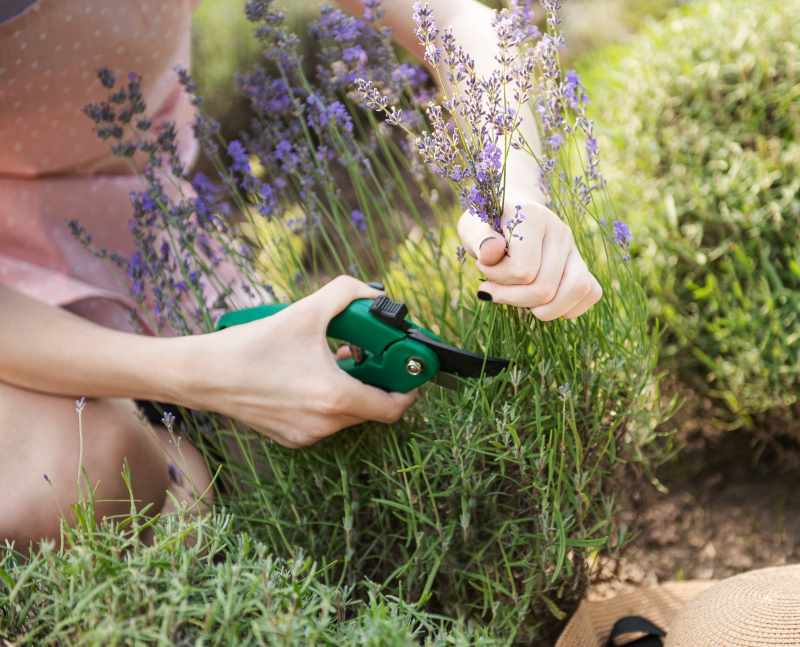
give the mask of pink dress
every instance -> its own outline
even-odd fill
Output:
[[[192,107],[178,83],[175,66],[189,66],[191,13],[197,0],[1,0],[0,5],[0,283],[42,301],[67,308],[102,325],[129,330],[134,303],[129,297],[126,273],[105,260],[97,259],[72,236],[66,222],[75,218],[85,226],[98,246],[129,256],[134,244],[127,227],[131,212],[128,194],[144,186],[126,163],[113,157],[108,142],[97,139],[91,122],[80,110],[86,103],[106,99],[107,92],[97,80],[96,70],[107,66],[123,79],[131,70],[143,76],[143,93],[154,122],[175,121],[181,158],[189,165],[196,155],[197,145],[191,133]]]

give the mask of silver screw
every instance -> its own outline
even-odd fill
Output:
[[[406,367],[407,371],[410,375],[415,376],[419,375],[423,372],[424,368],[424,364],[419,360],[415,358],[411,358],[406,362]]]

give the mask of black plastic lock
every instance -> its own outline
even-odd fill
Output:
[[[396,302],[385,296],[380,296],[375,299],[370,308],[370,313],[389,325],[402,330],[409,330],[409,325],[405,320],[408,313],[408,310],[405,304]]]

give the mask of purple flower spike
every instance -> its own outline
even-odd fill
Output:
[[[554,151],[558,151],[563,146],[564,142],[564,136],[560,133],[556,133],[548,139],[548,144]]]
[[[488,182],[500,175],[502,168],[502,150],[492,142],[487,142],[482,150],[480,161],[477,166],[476,177],[479,182]]]
[[[101,83],[104,87],[109,89],[114,87],[116,83],[116,79],[114,73],[110,69],[106,68],[101,68],[98,72],[98,77]]]
[[[232,140],[228,145],[227,150],[232,159],[233,163],[231,167],[234,171],[247,175],[250,173],[250,162],[245,148],[239,140]]]
[[[361,211],[356,209],[352,211],[351,215],[351,219],[355,227],[361,232],[365,232],[367,228],[365,216]]]
[[[87,400],[85,396],[84,396],[75,401],[75,407],[76,411],[78,414],[82,413],[86,405]]]
[[[619,220],[615,220],[613,223],[613,227],[615,242],[621,247],[625,248],[632,242],[632,234],[627,224]]]
[[[171,411],[165,410],[162,416],[162,422],[167,429],[171,431],[175,423],[176,419],[175,415]]]
[[[441,50],[436,44],[437,39],[439,34],[439,30],[433,18],[433,10],[428,2],[414,2],[412,17],[416,26],[415,33],[419,42],[423,46],[425,53],[425,60],[432,65],[438,65],[441,58]]]
[[[570,107],[574,110],[578,110],[580,106],[588,103],[588,98],[581,84],[579,74],[574,70],[569,70],[564,84],[564,94]]]

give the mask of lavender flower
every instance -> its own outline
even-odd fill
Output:
[[[506,224],[507,236],[507,241],[515,238],[519,240],[523,240],[523,236],[517,233],[516,230],[525,220],[525,216],[522,212],[522,205],[516,205],[515,208],[514,215],[510,218]]]
[[[173,430],[174,425],[176,420],[176,416],[171,412],[169,410],[165,410],[163,414],[161,419],[162,423],[167,430],[171,433]]]
[[[575,70],[569,70],[563,85],[563,93],[570,107],[574,110],[578,110],[581,104],[588,104],[588,97],[585,93],[578,74]]]
[[[374,22],[378,21],[383,17],[384,13],[381,0],[363,0],[362,2],[364,15],[364,19],[368,22]]]
[[[502,170],[502,151],[495,143],[488,141],[481,152],[479,161],[476,166],[476,171],[475,176],[478,182],[487,183],[494,181],[498,178]]]
[[[383,12],[379,0],[365,0],[364,5],[364,18],[358,18],[329,7],[323,8],[319,19],[312,24],[310,31],[316,42],[319,60],[317,74],[322,90],[327,94],[350,90],[357,79],[369,80],[394,102],[398,101],[406,89],[415,94],[427,81],[427,75],[417,66],[403,64],[403,73],[395,74],[401,66],[396,58],[389,29],[377,26],[376,22]]]
[[[547,141],[548,145],[554,151],[558,151],[564,145],[565,139],[562,133],[554,133]]]
[[[615,220],[613,223],[613,229],[615,242],[621,247],[626,248],[629,246],[632,241],[632,234],[627,224],[619,220]]]
[[[108,88],[112,88],[115,86],[116,82],[115,76],[111,70],[107,68],[101,68],[98,72],[98,77],[103,87]]]
[[[351,219],[354,225],[359,231],[364,232],[366,231],[367,227],[366,221],[363,212],[357,209],[351,212]]]
[[[493,24],[499,42],[498,69],[482,79],[477,75],[474,59],[456,42],[452,29],[438,30],[429,2],[417,2],[414,7],[415,32],[430,64],[444,62],[454,93],[426,107],[429,129],[415,134],[408,121],[392,118],[400,111],[389,96],[368,79],[357,79],[358,97],[369,107],[388,116],[387,123],[396,123],[415,139],[417,154],[433,173],[456,184],[463,207],[500,231],[500,214],[504,200],[503,165],[507,148],[527,151],[539,162],[541,187],[549,203],[553,171],[557,168],[560,151],[577,135],[584,138],[587,154],[586,171],[576,181],[576,189],[584,204],[588,204],[592,191],[605,185],[599,172],[597,142],[585,111],[588,98],[576,72],[562,73],[559,56],[564,40],[558,29],[560,22],[560,0],[542,2],[547,17],[548,31],[542,34],[534,24],[532,0],[514,0],[509,9],[496,13]],[[539,118],[545,151],[534,151],[517,130],[531,96],[535,96],[536,113]]]
[[[535,23],[535,16],[533,6],[535,0],[509,0],[509,9],[513,17],[515,30],[520,37],[519,41],[521,45],[540,37],[541,33],[538,27]]]
[[[438,65],[441,59],[441,51],[436,42],[438,37],[439,31],[433,17],[433,12],[428,2],[415,2],[413,6],[413,11],[412,18],[416,26],[415,31],[416,36],[423,47],[425,60],[432,65]]]
[[[241,142],[237,140],[232,140],[228,145],[227,150],[232,160],[231,170],[246,176],[250,175],[251,169],[249,158],[245,149]]]

